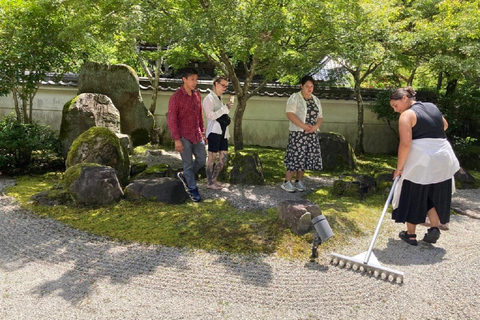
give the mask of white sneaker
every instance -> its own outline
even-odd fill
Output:
[[[306,191],[306,189],[304,185],[303,185],[301,181],[298,181],[297,183],[296,181],[294,186],[297,191],[302,192]]]
[[[284,182],[281,186],[282,189],[288,192],[292,193],[296,192],[296,189],[295,188],[290,181],[286,181],[288,182]]]

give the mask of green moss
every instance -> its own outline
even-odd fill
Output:
[[[98,167],[102,166],[100,164],[92,163],[80,163],[72,166],[67,169],[64,174],[63,177],[62,181],[59,183],[64,187],[69,187],[79,176],[82,170],[82,168],[87,167]]]
[[[151,166],[147,167],[144,171],[138,174],[135,178],[138,179],[152,178],[161,177],[175,177],[175,173],[174,171],[169,165],[165,164],[158,164]]]
[[[130,173],[131,176],[134,176],[143,172],[148,168],[148,164],[144,162],[131,162]]]
[[[49,175],[16,177],[17,184],[6,191],[9,196],[14,196],[27,209],[31,210],[40,216],[54,218],[72,227],[123,241],[132,241],[144,243],[166,245],[174,247],[187,247],[236,253],[258,253],[275,254],[283,258],[306,260],[310,255],[313,232],[302,236],[294,235],[280,224],[276,208],[263,211],[243,211],[230,206],[227,202],[218,200],[206,200],[200,203],[187,202],[181,205],[171,205],[155,202],[143,201],[137,202],[121,201],[120,203],[99,208],[79,208],[67,205],[49,206],[38,205],[31,202],[31,196],[49,189],[60,182],[62,175],[53,173]],[[334,195],[331,188],[321,188],[305,196],[309,200],[318,204],[336,235],[319,247],[319,254],[336,251],[347,243],[354,243],[356,237],[369,236],[373,233],[385,201],[384,194],[373,195],[361,200],[356,197],[338,197]],[[264,175],[270,179],[268,183],[277,183],[285,174],[283,163],[284,150],[280,149],[253,147],[245,147],[258,153],[264,165]],[[368,173],[376,168],[390,170],[391,165],[395,166],[396,158],[391,156],[362,156],[360,169],[365,168]],[[331,176],[333,173],[313,172],[308,174]],[[479,172],[472,172],[476,178],[480,178]],[[387,223],[383,228],[389,228]]]
[[[91,149],[96,142],[97,144],[96,137],[100,137],[106,139],[107,143],[108,143],[122,150],[123,148],[119,139],[113,132],[108,129],[104,127],[91,127],[86,131],[81,134],[72,144],[67,159],[67,166],[69,166],[72,161],[72,158],[75,154],[77,149],[83,145],[83,144],[87,144]]]
[[[155,173],[163,171],[170,169],[170,167],[166,164],[159,164],[148,167],[144,172],[147,173]]]
[[[121,143],[120,139],[112,132],[108,129],[103,127],[91,127],[75,139],[68,153],[66,164],[67,167],[72,166],[81,160],[74,158],[79,155],[78,148],[85,148],[91,151],[97,147],[100,139],[104,146],[112,146],[117,154],[115,158],[109,159],[111,160],[120,161],[110,163],[105,161],[99,154],[98,160],[93,160],[102,165],[110,166],[116,170],[119,180],[122,185],[126,185],[128,181],[130,168],[130,162],[127,150]]]
[[[62,111],[62,120],[70,109],[75,103],[79,98],[79,95],[76,96],[64,104]],[[61,123],[59,137],[60,135],[60,139],[63,139],[68,133],[70,129],[70,125],[69,125],[68,121],[62,121]]]
[[[142,201],[130,202],[124,200],[117,204],[96,208],[80,207],[63,205],[59,206],[51,206],[37,205],[29,201],[32,195],[50,188],[58,182],[50,179],[46,182],[43,177],[18,177],[16,186],[8,189],[8,194],[17,198],[25,208],[32,210],[40,216],[54,218],[72,227],[123,241],[132,241],[151,244],[158,244],[176,247],[188,247],[208,250],[225,251],[236,253],[273,253],[279,244],[280,234],[284,229],[279,225],[276,209],[265,212],[250,211],[243,212],[220,200],[207,200],[201,203],[188,202],[182,205],[170,205],[158,202]]]
[[[143,155],[148,150],[157,150],[158,148],[158,146],[153,146],[149,143],[144,145],[134,147],[133,151],[133,155]]]
[[[332,193],[335,195],[339,196],[344,194],[346,188],[346,184],[345,181],[339,180],[335,181],[334,181],[332,189]]]
[[[77,96],[73,98],[64,104],[63,110],[62,111],[64,114],[69,111],[79,98],[80,96],[81,95],[77,95]]]

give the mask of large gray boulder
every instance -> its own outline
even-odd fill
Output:
[[[172,204],[182,204],[188,199],[182,183],[178,179],[167,177],[161,177],[163,178],[149,179],[143,179],[135,180],[125,188],[125,198],[128,200],[138,200],[145,199]]]
[[[68,168],[80,163],[94,163],[112,167],[115,171],[120,182],[124,187],[128,182],[130,171],[130,163],[128,153],[124,146],[121,143],[118,137],[112,132],[106,128],[100,127],[92,127],[80,135],[73,143],[68,154],[66,162],[66,167]]]
[[[322,162],[324,170],[332,170],[348,168],[349,169],[353,169],[356,167],[355,160],[355,156],[354,152],[352,148],[349,144],[345,137],[340,134],[336,133],[327,133],[321,132],[317,134],[319,139],[322,155]]]
[[[60,138],[62,146],[62,152],[64,157],[66,157],[69,149],[74,140],[82,133],[92,127],[104,127],[117,134],[120,134],[120,113],[108,96],[102,94],[86,93],[82,93],[69,101],[65,104],[62,113],[62,119],[60,129]]]
[[[120,201],[123,196],[123,191],[117,178],[116,172],[113,168],[106,166],[101,166],[96,164],[82,163],[71,167],[66,170],[64,176],[64,185],[71,195],[76,204],[94,206],[111,204]]]
[[[81,68],[78,81],[78,94],[85,93],[100,93],[108,96],[120,113],[121,128],[121,132],[130,135],[134,146],[142,145],[150,142],[152,131],[154,127],[154,118],[145,105],[141,96],[138,77],[135,71],[129,66],[120,64],[116,65],[108,65],[90,62],[86,62]]]
[[[278,211],[279,219],[284,222],[289,229],[296,235],[304,235],[312,229],[312,225],[311,221],[313,218],[322,214],[320,209],[318,205],[307,200],[286,200],[279,203]]]

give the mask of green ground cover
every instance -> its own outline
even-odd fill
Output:
[[[74,228],[121,241],[200,249],[245,254],[273,254],[292,259],[304,259],[309,256],[313,233],[302,236],[294,235],[280,223],[276,209],[260,211],[243,211],[233,207],[223,200],[206,200],[199,203],[187,202],[181,205],[172,205],[150,201],[132,202],[123,200],[117,204],[95,208],[74,206],[46,206],[35,204],[30,200],[33,195],[51,188],[62,179],[63,172],[16,177],[16,185],[7,190],[8,195],[13,196],[25,207],[41,217],[52,218]],[[372,233],[374,229],[386,198],[386,194],[382,193],[372,195],[362,200],[355,197],[339,197],[332,195],[332,188],[325,187],[307,195],[306,198],[318,204],[332,227],[336,236],[323,245],[318,249],[328,251],[352,241],[356,237]],[[247,147],[245,151],[257,152],[261,158],[267,183],[278,184],[284,177],[283,156],[284,150],[255,147]],[[368,173],[393,171],[396,159],[392,156],[382,155],[366,155],[358,159],[359,166],[354,173]],[[352,172],[311,172],[307,174],[321,176],[335,176]],[[473,173],[479,178],[478,173]]]

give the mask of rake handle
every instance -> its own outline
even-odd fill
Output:
[[[364,264],[368,264],[372,251],[382,223],[387,210],[393,196],[394,191],[397,183],[399,179],[399,176],[397,176],[394,181],[386,202],[384,206],[382,214],[378,223],[375,231],[370,245],[366,255],[365,257]]]

